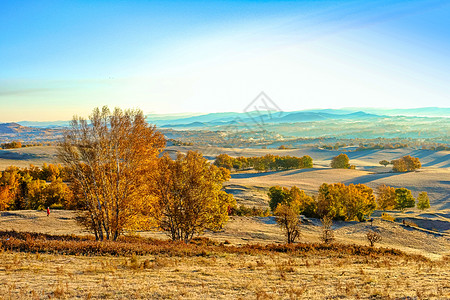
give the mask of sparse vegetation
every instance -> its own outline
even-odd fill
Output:
[[[366,237],[369,243],[370,247],[374,247],[375,243],[377,243],[381,241],[382,240],[382,236],[377,232],[371,230],[367,232]]]
[[[332,218],[328,216],[324,216],[321,220],[322,225],[322,229],[321,240],[326,244],[331,244],[334,240],[334,233],[332,227]]]

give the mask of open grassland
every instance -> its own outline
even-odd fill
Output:
[[[368,222],[363,223],[355,222],[334,222],[333,227],[335,231],[336,242],[346,244],[367,245],[365,234],[370,230],[376,230],[381,233],[383,240],[376,245],[393,248],[412,254],[419,254],[436,261],[446,255],[450,255],[450,236],[445,234],[450,232],[450,222],[446,221],[430,225],[435,229],[436,233],[425,232],[415,228],[404,226],[400,223],[389,222],[376,217],[372,225]],[[16,211],[2,212],[0,219],[0,231],[14,230],[20,232],[35,232],[55,235],[73,235],[92,236],[76,223],[74,211],[54,210],[48,218],[44,211]],[[285,242],[285,237],[273,217],[244,217],[232,216],[224,229],[218,232],[205,232],[202,236],[217,242],[225,242],[235,246],[240,246],[248,244],[262,244],[281,243]],[[300,241],[316,243],[320,242],[321,228],[319,219],[310,219],[310,221],[302,223]],[[133,234],[146,238],[152,238],[164,240],[168,237],[161,231],[142,231]],[[412,217],[408,214],[390,213],[398,218]],[[424,222],[433,222],[428,219],[423,218]],[[424,226],[414,218],[414,222]]]
[[[202,240],[190,245],[175,244],[170,247],[168,242],[137,239],[126,239],[121,242],[111,242],[102,248],[118,249],[122,248],[151,249],[146,253],[135,255],[128,252],[115,255],[105,253],[101,256],[92,255],[87,245],[100,243],[82,238],[10,233],[9,241],[5,240],[7,233],[1,233],[1,239],[4,250],[0,252],[0,294],[3,299],[83,298],[204,299],[326,299],[335,298],[362,299],[392,299],[402,297],[413,297],[419,299],[450,299],[450,261],[447,257],[437,261],[431,261],[421,256],[405,254],[397,250],[357,246],[309,244],[298,244],[294,246],[275,245],[234,247]],[[83,244],[88,253],[78,249],[77,255],[68,254],[62,255],[58,245],[65,243],[72,249],[74,244]],[[33,248],[21,248],[22,252],[11,251],[12,245],[20,242]],[[37,249],[39,243],[44,246]]]
[[[4,170],[6,168],[10,166],[15,166],[23,168],[28,167],[32,164],[38,166],[42,166],[43,163],[58,163],[57,154],[57,147],[53,146],[33,146],[35,147],[30,147],[14,149],[0,149],[0,170]]]

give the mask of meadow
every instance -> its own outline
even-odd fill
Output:
[[[0,224],[0,241],[2,245],[0,265],[1,299],[86,298],[226,299],[327,299],[334,298],[357,299],[392,299],[409,297],[413,299],[450,299],[449,269],[450,239],[449,183],[448,152],[440,151],[404,149],[347,152],[351,161],[357,165],[356,170],[336,170],[328,167],[330,159],[340,152],[307,147],[302,149],[279,150],[273,149],[243,149],[238,155],[251,156],[272,153],[279,155],[310,155],[314,160],[314,168],[261,173],[250,171],[232,173],[231,178],[225,185],[225,190],[234,195],[238,203],[250,207],[268,208],[267,189],[273,185],[290,186],[295,185],[312,194],[324,182],[364,183],[373,188],[381,184],[406,187],[412,190],[414,195],[424,190],[429,192],[431,208],[425,212],[414,209],[386,212],[397,220],[393,222],[381,218],[382,211],[373,212],[374,222],[334,222],[335,242],[331,248],[320,242],[321,226],[319,219],[308,219],[302,222],[299,243],[290,248],[283,245],[285,238],[273,217],[231,216],[224,229],[217,232],[205,232],[202,237],[187,245],[168,242],[168,237],[161,231],[128,232],[120,242],[106,242],[103,247],[93,240],[93,236],[76,222],[76,211],[53,210],[48,218],[44,211],[1,211]],[[25,166],[57,162],[55,148],[43,146],[0,151],[0,165],[2,169],[10,165]],[[424,167],[417,172],[395,173],[377,163],[382,159],[394,159],[412,153],[420,158]],[[166,149],[171,155],[193,149],[202,151],[209,159],[220,153],[234,154],[233,149],[184,146],[171,146]],[[371,249],[364,236],[368,230],[377,230],[384,238]],[[406,226],[402,224],[403,218],[419,226]]]

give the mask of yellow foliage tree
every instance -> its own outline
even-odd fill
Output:
[[[396,199],[395,188],[385,185],[380,185],[377,189],[377,195],[378,193],[377,202],[378,209],[387,210],[394,209],[396,205]]]
[[[64,132],[63,138],[59,145],[59,156],[67,168],[75,193],[81,200],[86,211],[81,222],[94,232],[97,240],[111,239],[115,241],[125,228],[135,228],[136,216],[142,214],[142,203],[150,200],[147,187],[149,177],[156,170],[157,159],[165,144],[165,140],[162,134],[155,130],[155,126],[149,126],[141,110],[123,110],[116,108],[112,113],[106,106],[102,110],[96,108],[88,120],[78,117],[74,118],[69,129]]]
[[[160,159],[158,172],[152,180],[153,186],[152,192],[156,199],[151,210],[160,228],[165,231],[173,240],[190,241],[194,236],[202,233],[205,229],[214,230],[220,230],[228,219],[228,209],[235,206],[235,201],[233,197],[222,190],[222,183],[230,178],[230,174],[228,170],[211,164],[198,152],[189,151],[186,155],[179,154],[175,161],[166,156]]]

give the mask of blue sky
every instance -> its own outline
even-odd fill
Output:
[[[449,107],[450,100],[450,3],[446,1],[105,1],[19,1],[0,1],[0,122],[28,120],[66,120],[76,114],[87,116],[94,107],[103,105],[140,108],[146,113],[163,113],[241,111],[262,91],[269,95],[281,109],[288,111],[314,108],[365,107],[417,107],[430,106]]]

